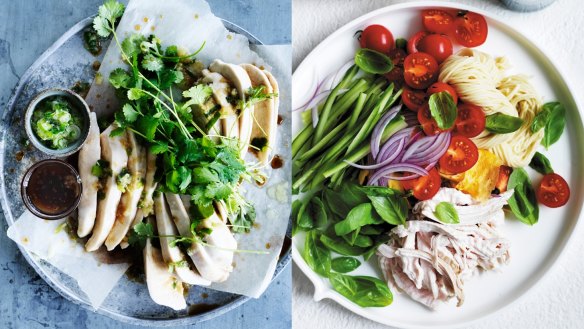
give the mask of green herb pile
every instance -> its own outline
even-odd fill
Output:
[[[205,85],[194,85],[180,93],[185,77],[184,65],[192,63],[194,56],[203,48],[204,43],[196,53],[180,56],[177,46],[161,47],[159,39],[152,35],[146,37],[135,33],[120,41],[115,31],[116,20],[123,15],[124,6],[112,0],[99,7],[99,14],[94,21],[94,28],[101,37],[113,35],[113,39],[119,48],[123,59],[128,65],[130,69],[118,68],[111,72],[108,80],[115,89],[123,107],[115,115],[115,123],[118,127],[112,131],[112,136],[123,134],[126,129],[135,133],[149,148],[150,152],[158,155],[156,179],[158,183],[158,191],[185,194],[190,194],[195,214],[201,219],[214,213],[213,202],[225,202],[234,232],[248,231],[255,219],[255,212],[252,206],[239,194],[238,187],[241,181],[254,179],[256,174],[249,170],[240,156],[238,140],[221,137],[216,143],[208,134],[209,129],[219,117],[216,109],[201,121],[192,109],[204,104],[211,97],[212,89]]]

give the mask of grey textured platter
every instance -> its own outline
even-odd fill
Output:
[[[15,87],[12,95],[8,102],[1,121],[2,133],[0,140],[0,202],[9,226],[25,211],[20,195],[20,182],[26,169],[36,162],[47,157],[25,144],[26,138],[22,123],[23,114],[29,101],[41,90],[51,87],[70,87],[79,81],[91,83],[94,77],[93,62],[101,60],[105,51],[99,56],[94,56],[84,49],[82,36],[84,29],[91,25],[93,16],[79,22],[70,29],[39,57],[23,75]],[[151,326],[166,326],[189,325],[208,320],[234,309],[246,302],[249,297],[222,292],[200,287],[192,287],[186,302],[191,306],[188,310],[177,311],[155,304],[150,298],[144,284],[123,276],[99,309],[93,310],[84,293],[80,290],[75,281],[52,266],[29,252],[19,245],[19,249],[27,261],[48,284],[68,300],[85,308],[129,324]],[[273,277],[276,278],[291,260],[290,245],[285,243]],[[262,44],[258,39],[240,27],[223,19],[224,26],[232,31],[246,36],[252,44]],[[107,49],[107,44],[103,44],[103,49]]]

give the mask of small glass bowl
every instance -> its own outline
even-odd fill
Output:
[[[82,186],[81,179],[76,169],[68,163],[64,161],[56,159],[48,159],[36,163],[27,170],[21,182],[21,195],[24,203],[27,209],[36,216],[48,220],[55,220],[63,218],[69,215],[78,207],[82,193]],[[50,213],[44,212],[35,205],[29,194],[28,188],[30,187],[31,179],[36,170],[38,170],[46,166],[56,166],[54,165],[62,167],[59,169],[64,169],[64,173],[61,178],[64,180],[71,176],[73,179],[69,178],[68,184],[74,184],[75,196],[71,203],[63,207],[63,210],[57,213]],[[41,181],[48,182],[48,178],[46,177]]]
[[[82,97],[70,90],[58,88],[52,88],[43,91],[36,96],[29,104],[26,110],[24,123],[27,136],[33,146],[44,153],[54,157],[65,157],[73,154],[81,149],[88,136],[90,128],[90,119],[89,117],[90,111],[89,107]],[[67,99],[74,108],[78,111],[82,118],[83,124],[80,128],[81,130],[79,139],[65,148],[61,149],[53,149],[48,147],[41,141],[33,130],[32,123],[32,116],[37,106],[45,99],[54,96],[61,96]]]

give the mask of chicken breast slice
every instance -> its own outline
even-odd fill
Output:
[[[201,285],[208,286],[211,282],[202,278],[200,274],[192,270],[187,266],[180,266],[186,262],[185,257],[180,249],[175,246],[170,245],[175,238],[169,236],[177,236],[177,231],[171,219],[167,204],[166,203],[163,194],[159,193],[154,199],[154,205],[156,216],[157,231],[159,232],[162,255],[167,264],[172,264],[176,275],[183,281],[192,285]]]
[[[215,213],[209,217],[203,220],[201,225],[212,230],[205,238],[206,244],[196,243],[192,245],[188,252],[198,270],[204,278],[213,282],[223,282],[228,278],[233,269],[232,265],[234,252],[237,248],[237,242],[226,224]]]
[[[274,104],[272,120],[272,124],[268,133],[268,160],[270,152],[273,152],[276,144],[277,132],[278,121],[279,105],[279,96],[280,92],[278,83],[275,77],[268,71],[262,71],[267,77],[269,81],[272,86],[273,93],[276,94],[272,97]]]
[[[229,82],[222,74],[205,69],[202,71],[203,77],[202,81],[210,86],[213,92],[213,97],[217,103],[221,106],[221,117],[219,121],[221,129],[221,135],[232,138],[239,138],[239,119],[235,109],[231,103],[227,100],[230,95],[231,86],[230,86]]]
[[[277,109],[275,106],[275,99],[270,98],[254,104],[253,113],[252,129],[250,139],[250,143],[255,139],[265,139],[266,148],[257,151],[257,155],[258,159],[262,165],[266,165],[268,162],[270,152],[273,146],[270,142],[276,134],[277,120]],[[270,94],[274,93],[272,84],[265,73],[257,67],[251,64],[241,64],[249,76],[254,88],[263,86],[265,93]]]
[[[152,214],[153,214],[153,194],[157,186],[157,184],[154,179],[155,174],[156,170],[156,155],[152,153],[148,150],[146,153],[146,175],[144,187],[141,197],[138,204],[138,208],[135,216],[130,226],[132,228],[139,223],[143,221],[144,218]],[[127,233],[126,235],[120,243],[120,247],[123,249],[127,248],[130,245],[127,243],[128,235]]]
[[[240,99],[243,100],[245,105],[246,95],[252,86],[252,83],[248,74],[243,68],[237,65],[224,62],[218,59],[213,61],[209,67],[210,71],[220,73],[232,83],[237,89]],[[247,152],[249,145],[252,129],[253,120],[252,115],[253,109],[253,105],[249,104],[246,108],[242,109],[240,114],[239,112],[239,136],[241,152],[240,153],[242,158]]]
[[[95,112],[91,112],[89,116],[90,121],[88,138],[79,153],[78,165],[79,173],[81,178],[83,189],[78,209],[78,228],[77,233],[79,237],[84,237],[91,233],[94,226],[97,212],[97,206],[98,202],[97,198],[99,187],[99,178],[92,174],[92,168],[100,158],[101,153],[100,144],[100,133]]]
[[[121,198],[122,192],[117,185],[116,179],[122,170],[127,166],[128,158],[126,148],[127,144],[126,135],[112,137],[110,134],[114,128],[113,124],[105,130],[100,136],[102,156],[102,159],[109,163],[112,174],[106,180],[105,186],[103,187],[104,199],[99,201],[97,211],[97,216],[96,221],[91,238],[87,242],[85,246],[86,250],[90,252],[98,249],[105,241],[115,221],[116,211]]]
[[[128,170],[131,176],[132,181],[127,187],[121,198],[121,201],[117,209],[115,222],[105,242],[108,251],[113,250],[123,239],[126,235],[137,213],[139,202],[141,198],[146,174],[147,162],[147,156],[145,150],[137,141],[135,134],[131,131],[127,131],[127,137],[130,149],[131,149],[128,161]]]
[[[181,310],[186,308],[186,301],[184,295],[184,289],[181,281],[172,273],[168,271],[168,265],[164,262],[163,257],[160,251],[152,246],[150,239],[147,239],[146,245],[143,251],[145,273],[146,275],[146,282],[150,296],[155,303],[169,307],[175,310]]]

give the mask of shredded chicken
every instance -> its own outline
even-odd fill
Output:
[[[484,203],[478,203],[469,196],[455,189],[442,188],[434,198],[417,203],[414,207],[412,218],[403,225],[396,226],[390,233],[390,239],[388,243],[380,246],[377,251],[380,266],[389,285],[396,290],[405,293],[415,300],[433,309],[442,303],[446,303],[452,298],[456,298],[460,307],[464,301],[464,282],[477,273],[479,269],[486,270],[496,269],[509,261],[509,241],[499,234],[497,227],[503,222],[504,216],[502,208],[514,192],[509,191]],[[453,203],[459,215],[460,224],[444,224],[438,221],[434,213],[437,204],[444,201]]]

